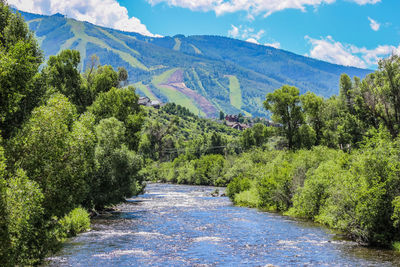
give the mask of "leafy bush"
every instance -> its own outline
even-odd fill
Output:
[[[88,212],[84,209],[80,207],[73,210],[68,214],[64,216],[64,218],[60,220],[60,222],[62,229],[65,234],[65,237],[71,237],[76,236],[76,235],[89,229],[90,225],[90,216]]]
[[[245,177],[241,176],[235,178],[228,184],[227,189],[227,196],[232,199],[234,199],[235,195],[243,191],[249,190],[251,186],[251,180]]]
[[[233,201],[236,205],[252,207],[254,208],[259,207],[259,196],[257,188],[256,181],[252,181],[250,187],[250,189],[242,191],[234,195],[234,197]]]
[[[108,204],[114,204],[123,200],[124,198],[133,196],[141,192],[141,186],[137,186],[135,182],[141,183],[142,179],[138,174],[142,164],[142,159],[135,152],[128,149],[124,143],[125,137],[125,128],[123,123],[112,117],[108,119],[102,119],[96,129],[96,134],[98,139],[98,143],[95,150],[95,157],[97,169],[96,179],[91,186],[94,187],[93,199],[95,207],[102,208]]]
[[[24,171],[18,170],[15,176],[8,180],[6,194],[7,233],[9,242],[7,256],[5,263],[10,263],[8,265],[32,265],[37,264],[50,248],[48,247],[45,233],[44,212],[42,205],[44,197],[37,183],[29,180],[26,176]]]

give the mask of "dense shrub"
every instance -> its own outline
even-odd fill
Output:
[[[124,142],[126,137],[125,132],[126,130],[123,123],[112,117],[113,118],[103,119],[96,128],[96,134],[98,141],[95,151],[96,173],[94,183],[91,185],[94,189],[93,200],[95,207],[102,208],[108,204],[114,204],[123,200],[124,198],[133,196],[141,192],[141,179],[138,173],[142,165],[142,160],[135,152],[128,149]]]
[[[42,257],[44,257],[49,249],[46,238],[44,220],[44,211],[42,205],[44,198],[38,185],[34,181],[30,181],[22,170],[18,170],[15,176],[8,180],[7,187],[5,195],[6,199],[7,229],[8,236],[4,241],[9,243],[7,251],[6,265],[32,265],[37,264]]]
[[[261,153],[268,160],[258,164],[251,160],[248,153],[243,154],[234,162],[240,162],[244,159],[246,171],[236,165],[227,171],[231,177],[235,177],[228,186],[228,195],[237,204],[284,212],[289,215],[311,219],[342,231],[359,243],[383,246],[390,246],[393,241],[399,240],[400,197],[400,142],[391,139],[388,131],[382,130],[370,132],[370,137],[365,139],[360,149],[349,154],[336,150],[323,147],[315,147],[310,150],[301,150],[294,152],[285,152],[275,153],[254,151],[255,158],[262,159]]]
[[[228,184],[227,189],[227,196],[231,198],[232,199],[234,199],[235,195],[243,191],[249,190],[251,186],[251,180],[240,175],[240,176],[235,178]]]
[[[65,234],[65,237],[71,237],[75,236],[80,233],[89,229],[90,225],[90,217],[88,212],[84,209],[80,207],[76,208],[66,215],[60,221],[63,233]]]

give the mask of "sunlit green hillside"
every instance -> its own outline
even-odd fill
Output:
[[[313,91],[319,95],[327,97],[338,93],[339,74],[346,73],[350,75],[363,77],[371,71],[327,63],[266,46],[258,45],[229,38],[214,36],[188,36],[178,35],[173,37],[155,38],[105,28],[67,18],[61,15],[43,16],[26,13],[22,13],[31,28],[35,33],[46,56],[54,55],[64,49],[75,49],[80,51],[82,59],[81,70],[85,69],[90,60],[91,55],[96,54],[100,59],[100,64],[109,64],[116,68],[122,66],[128,70],[131,84],[135,84],[140,94],[166,102],[174,102],[188,108],[197,115],[212,117],[217,115],[220,109],[226,113],[242,113],[257,116],[266,116],[266,112],[261,106],[266,94],[285,84],[297,86],[302,92]]]

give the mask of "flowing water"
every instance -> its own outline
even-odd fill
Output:
[[[91,231],[80,235],[66,243],[58,254],[47,260],[46,265],[55,266],[264,266],[270,264],[276,266],[400,266],[400,254],[391,251],[368,249],[351,242],[337,239],[329,230],[313,224],[294,220],[283,216],[235,206],[225,197],[212,197],[210,193],[216,189],[212,187],[207,187],[161,184],[149,184],[144,195],[129,200],[118,207],[120,211],[94,220]]]

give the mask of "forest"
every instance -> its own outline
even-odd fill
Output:
[[[341,231],[362,244],[400,248],[400,200],[400,145],[398,136],[400,128],[400,57],[393,56],[380,62],[379,69],[362,80],[343,74],[340,79],[340,94],[326,99],[311,93],[300,95],[298,88],[286,85],[266,95],[264,106],[279,127],[269,127],[260,123],[242,132],[227,127],[222,121],[200,118],[185,108],[170,102],[158,110],[140,106],[135,89],[127,85],[128,73],[124,68],[114,69],[110,66],[99,65],[99,58],[93,55],[88,68],[81,73],[79,67],[81,61],[79,51],[65,50],[46,61],[34,36],[21,17],[0,0],[0,192],[0,262],[7,266],[40,264],[43,258],[57,250],[64,240],[90,228],[90,217],[105,209],[143,192],[146,180],[187,184],[226,186],[228,195],[235,204],[278,212],[315,221]]]

